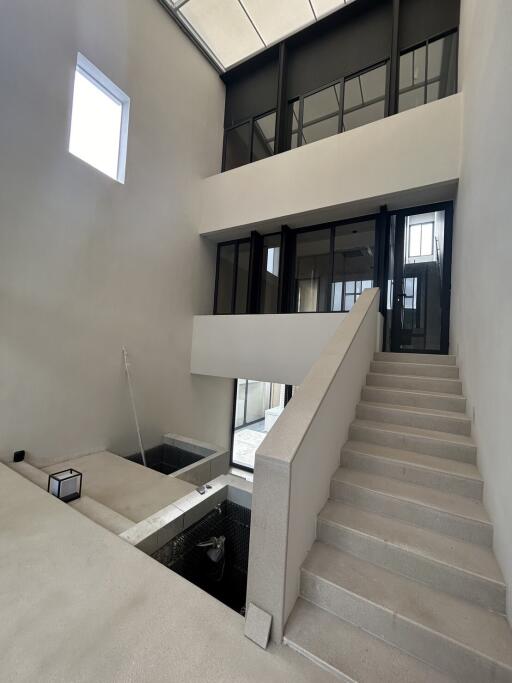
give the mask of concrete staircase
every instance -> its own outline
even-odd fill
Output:
[[[300,596],[285,629],[285,642],[343,680],[364,683],[403,683],[459,681],[466,683],[512,683],[512,632],[505,617],[505,585],[492,551],[492,526],[482,503],[483,483],[476,466],[476,448],[471,438],[471,422],[465,414],[466,404],[454,356],[376,353],[349,436],[341,454],[341,467],[332,477],[330,498],[318,518],[317,539],[302,568]]]

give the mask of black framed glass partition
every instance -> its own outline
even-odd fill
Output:
[[[290,385],[246,379],[236,379],[235,384],[231,457],[231,465],[244,470],[253,471],[256,452],[260,444],[276,423],[293,393],[293,389]]]
[[[292,149],[386,117],[386,98],[388,79],[388,66],[387,62],[369,68],[305,95],[289,103],[288,120],[289,135],[288,148]]]
[[[319,230],[303,231],[296,235],[295,262],[295,270],[294,277],[295,287],[294,312],[324,312],[329,310],[329,298],[332,266],[331,247],[332,237],[330,228]]]
[[[375,262],[375,218],[370,220],[336,226],[334,238],[333,272],[331,294],[331,311],[350,311],[358,297],[364,290],[373,287]]]
[[[260,289],[259,310],[260,313],[278,313],[279,289],[281,246],[281,233],[268,235],[263,238],[263,248]]]
[[[429,40],[401,53],[400,60],[398,103],[398,111],[401,112],[448,96],[457,92],[457,55],[458,47],[457,32],[452,32],[444,36]]]
[[[276,112],[272,111],[265,114],[253,117],[225,130],[224,139],[223,166],[224,172],[273,155],[275,151],[276,123]]]
[[[242,314],[247,312],[249,280],[250,250],[250,239],[233,241],[219,245],[217,253],[217,260],[216,283],[214,299],[214,314]]]

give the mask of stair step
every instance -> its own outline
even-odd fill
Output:
[[[465,682],[472,683],[503,683],[512,681],[512,634],[506,619],[501,615],[408,578],[391,572],[323,543],[315,542],[303,566],[301,578],[301,594],[304,598],[395,646]]]
[[[387,352],[376,352],[374,355],[374,360],[378,361],[420,364],[449,365],[456,365],[456,355],[428,354],[407,353]]]
[[[348,441],[341,451],[341,466],[432,488],[437,490],[481,500],[483,491],[483,482],[476,466],[472,464],[404,450],[397,449],[359,441]]]
[[[403,405],[411,407],[428,408],[450,411],[464,414],[466,409],[466,401],[465,397],[447,393],[439,393],[393,388],[365,385],[362,391],[362,398],[364,401],[398,405]]]
[[[331,497],[349,504],[357,505],[369,511],[400,519],[409,523],[469,542],[488,546],[492,545],[493,529],[482,503],[472,499],[389,478],[345,468],[339,468],[331,480]]]
[[[380,422],[356,419],[350,426],[349,439],[354,440],[359,440],[404,450],[409,450],[438,457],[472,463],[476,463],[476,446],[470,437],[442,432]]]
[[[384,517],[331,499],[320,513],[318,523],[318,539],[365,560],[430,585],[437,589],[468,600],[497,612],[504,613],[506,607],[505,586],[501,572],[490,548],[461,541],[393,519]]]
[[[471,420],[465,415],[437,409],[395,405],[391,404],[383,404],[366,401],[361,401],[356,408],[356,414],[359,419],[375,421],[414,427],[431,430],[469,436],[471,432]]]
[[[396,375],[381,373],[370,372],[367,376],[366,381],[367,385],[411,390],[416,391],[428,391],[436,393],[446,393],[460,395],[462,394],[462,381],[453,379],[411,376],[412,375]]]
[[[437,365],[430,363],[412,363],[381,361],[371,361],[370,368],[370,372],[398,375],[458,379],[459,377],[459,370],[457,366],[453,365]]]
[[[454,683],[454,679],[443,674],[361,629],[335,616],[311,603],[299,598],[287,623],[284,640],[287,645],[345,681],[353,683]]]

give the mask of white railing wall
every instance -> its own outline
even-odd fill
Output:
[[[362,386],[381,333],[381,317],[378,311],[379,290],[375,288],[363,292],[350,313],[343,321],[277,422],[257,451],[254,479],[247,599],[272,615],[272,640],[281,642],[285,623],[299,594],[300,568],[316,537],[316,518],[328,498],[331,477],[339,466],[341,448],[347,439],[350,424],[354,417]]]

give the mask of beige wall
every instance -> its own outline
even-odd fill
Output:
[[[232,396],[230,381],[189,376],[193,315],[211,312],[214,261],[212,250],[197,237],[195,210],[198,179],[220,170],[224,89],[216,73],[154,0],[46,0],[11,0],[0,5],[0,457],[5,458],[15,449],[26,448],[37,462],[56,460],[68,455],[109,448],[123,452],[134,451],[136,444],[121,361],[121,345],[126,344],[131,357],[145,445],[154,445],[166,431],[226,445]],[[81,51],[132,98],[126,184],[119,185],[67,153],[76,51]]]
[[[510,222],[510,195],[512,184],[512,137],[511,133],[512,93],[510,85],[512,74],[512,3],[508,0],[463,0],[461,22],[461,75],[464,104],[463,156],[454,235],[451,350],[458,354],[471,416],[474,409],[474,430],[479,450],[479,467],[485,481],[485,503],[495,526],[495,550],[508,586],[508,615],[512,620],[512,449],[510,428],[512,409],[512,301],[511,295],[512,229]]]
[[[234,315],[196,316],[194,322],[191,361],[191,372],[219,377],[242,378],[293,385],[300,384],[347,313],[298,313],[298,314]]]
[[[267,229],[285,222],[295,225],[353,216],[377,211],[380,204],[387,203],[391,209],[453,198],[460,167],[460,143],[462,99],[458,94],[270,158],[259,161],[207,179],[202,184],[200,197],[203,209],[200,221],[200,233],[220,239],[223,231],[263,222]]]

